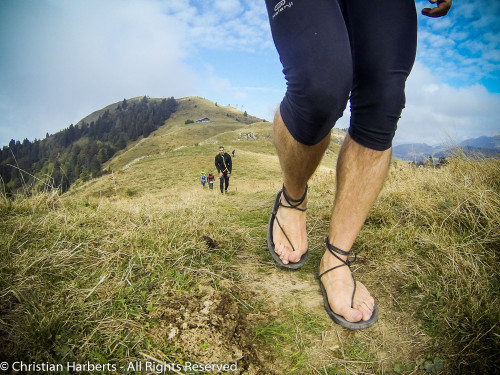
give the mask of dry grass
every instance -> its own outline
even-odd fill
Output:
[[[500,344],[499,311],[500,160],[472,160],[459,155],[440,169],[415,169],[403,163],[395,163],[384,189],[354,247],[360,254],[357,276],[374,293],[380,307],[380,321],[367,332],[347,332],[331,322],[323,310],[314,277],[323,248],[334,192],[334,169],[337,145],[332,142],[329,153],[311,181],[308,220],[311,259],[300,273],[287,273],[275,268],[266,250],[265,233],[270,208],[278,188],[279,163],[272,149],[268,123],[229,130],[175,151],[163,149],[143,155],[139,148],[115,165],[125,166],[124,160],[137,160],[127,168],[82,185],[61,196],[54,193],[0,200],[0,299],[0,355],[1,359],[59,363],[64,361],[129,363],[149,356],[166,360],[188,360],[175,342],[156,335],[159,325],[157,316],[165,300],[180,301],[188,296],[203,295],[207,287],[232,296],[254,335],[248,338],[263,352],[271,352],[276,373],[318,374],[387,373],[419,374],[443,365],[441,373],[498,373]],[[199,170],[211,168],[218,144],[215,140],[236,151],[230,194],[223,196],[217,191],[202,190],[198,183]],[[208,236],[218,242],[217,248],[209,248],[202,236]],[[255,132],[257,140],[240,139],[241,132]],[[245,353],[249,362],[257,358]],[[169,125],[164,135],[176,127]]]
[[[500,241],[500,160],[472,160],[459,155],[448,166],[438,169],[417,169],[406,166],[393,170],[380,199],[374,208],[358,242],[359,249],[369,254],[373,280],[390,293],[395,307],[418,318],[425,333],[431,337],[434,346],[428,349],[446,361],[450,373],[466,372],[483,373],[499,368],[498,356],[500,327],[499,293],[500,279],[498,253]],[[387,276],[380,281],[380,275]]]
[[[2,223],[2,268],[1,292],[2,300],[1,328],[5,342],[2,346],[2,359],[28,358],[33,361],[42,361],[92,358],[100,361],[99,355],[107,361],[137,358],[139,352],[148,349],[148,312],[154,308],[161,297],[191,290],[201,284],[215,284],[225,279],[234,279],[234,252],[243,245],[245,236],[238,231],[219,226],[212,228],[222,217],[218,215],[206,215],[196,191],[176,199],[161,207],[147,197],[139,203],[131,199],[120,198],[112,201],[104,199],[89,202],[61,200],[50,206],[39,204],[48,197],[42,196],[21,199],[1,209],[6,220]],[[221,251],[209,250],[201,237],[208,232],[220,242]]]

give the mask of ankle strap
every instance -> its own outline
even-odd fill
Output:
[[[346,265],[350,267],[352,263],[353,263],[357,260],[357,255],[358,254],[354,253],[354,259],[350,260],[348,259],[344,260],[340,258],[337,254],[339,254],[345,256],[349,256],[351,252],[352,251],[344,251],[334,246],[329,243],[329,239],[328,235],[325,239],[325,241],[327,248],[330,252],[333,255],[338,259],[340,260]]]
[[[284,184],[282,189],[283,195],[286,201],[289,205],[288,208],[293,208],[304,211],[306,210],[298,208],[298,206],[302,204],[304,201],[306,197],[308,189],[308,185],[306,184],[305,192],[301,198],[296,200],[289,197],[286,191]],[[288,206],[283,206],[286,207]]]

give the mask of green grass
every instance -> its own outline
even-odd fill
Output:
[[[218,353],[212,338],[229,328],[228,338],[221,341],[233,344],[241,369],[280,374],[415,373],[492,373],[500,367],[497,354],[500,350],[499,303],[500,164],[498,160],[472,160],[459,155],[440,169],[417,169],[395,161],[383,191],[354,246],[359,256],[357,276],[375,296],[381,313],[378,323],[368,331],[350,332],[337,327],[325,314],[314,277],[322,254],[334,192],[335,142],[310,183],[308,218],[310,261],[299,273],[277,270],[266,250],[265,233],[271,207],[280,185],[279,164],[272,147],[269,124],[246,125],[223,123],[228,117],[207,101],[186,102],[186,108],[166,126],[110,163],[113,173],[70,190],[65,195],[43,194],[0,199],[0,342],[0,359],[10,361],[63,363],[67,361],[124,364],[150,357],[169,362],[229,355],[230,349]],[[229,195],[221,196],[216,183],[215,191],[202,190],[198,178],[200,169],[211,169],[219,142],[236,151]],[[200,133],[195,143],[187,144],[186,116],[196,119],[188,104],[215,120],[216,135]],[[205,310],[213,307],[211,318],[218,326],[203,320]],[[239,133],[254,132],[258,140],[240,139]],[[183,331],[181,324],[197,317],[196,325]],[[208,236],[217,242],[216,248],[209,248],[202,236]],[[206,335],[189,341],[185,333],[196,335],[196,328]],[[178,131],[179,138],[167,138]]]

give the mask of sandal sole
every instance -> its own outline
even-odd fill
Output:
[[[342,316],[336,313],[332,310],[328,301],[328,296],[325,287],[318,276],[318,280],[323,297],[325,310],[331,319],[336,323],[345,328],[352,330],[357,330],[364,329],[368,328],[377,322],[378,318],[378,308],[376,303],[375,303],[373,312],[369,320],[365,321],[353,322],[348,321]]]

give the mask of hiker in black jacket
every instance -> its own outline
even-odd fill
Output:
[[[229,154],[224,152],[224,147],[220,145],[219,150],[219,154],[215,158],[215,166],[219,173],[220,185],[221,193],[227,192],[229,184],[229,178],[231,174],[232,168],[232,160]],[[225,188],[223,187],[225,183]]]

